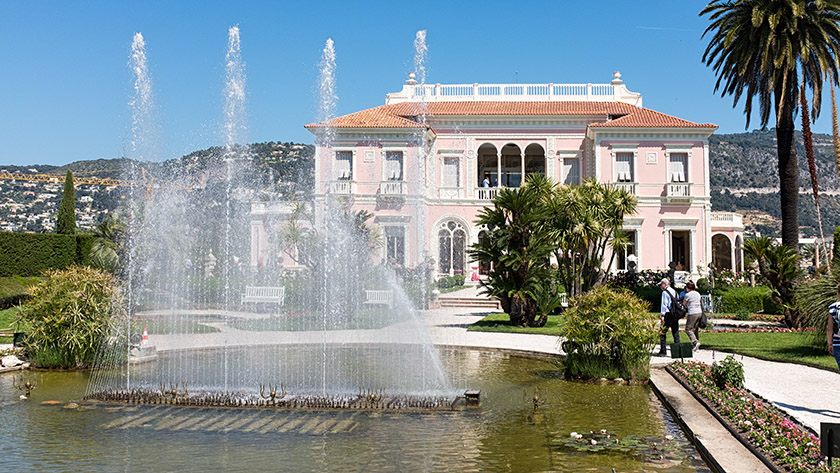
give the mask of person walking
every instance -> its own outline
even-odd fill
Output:
[[[702,307],[700,294],[697,290],[694,281],[687,281],[685,288],[686,292],[682,302],[686,307],[687,311],[685,330],[692,344],[693,351],[697,351],[700,347],[699,338],[699,325],[702,314]]]
[[[829,305],[826,332],[828,348],[829,353],[833,355],[838,363],[838,370],[840,370],[840,287],[838,287],[837,301]]]
[[[657,356],[667,356],[666,345],[666,335],[669,329],[671,330],[675,343],[680,343],[679,324],[679,319],[671,317],[671,308],[673,303],[679,303],[675,290],[671,287],[670,282],[667,278],[663,278],[660,282],[660,288],[662,291],[660,313],[661,330],[660,331],[660,350]]]

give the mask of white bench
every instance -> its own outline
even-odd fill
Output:
[[[241,303],[252,302],[259,302],[276,303],[283,306],[285,297],[285,287],[270,287],[250,286],[246,286],[245,291],[241,298]]]
[[[391,309],[393,302],[393,292],[389,290],[365,290],[365,299],[364,304],[378,304],[385,305]]]
[[[568,308],[568,300],[567,293],[560,293],[559,295],[560,299],[560,303],[561,307],[566,308]]]

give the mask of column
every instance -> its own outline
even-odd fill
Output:
[[[525,179],[525,149],[521,147],[520,159],[521,171],[521,175],[520,186],[524,185]]]
[[[502,153],[501,149],[498,149],[497,154],[497,178],[496,187],[501,187],[502,173]]]

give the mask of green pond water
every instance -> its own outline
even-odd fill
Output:
[[[544,472],[548,471],[581,472],[690,472],[710,471],[648,386],[586,384],[562,380],[552,362],[499,353],[470,350],[443,350],[441,354],[445,366],[456,371],[469,387],[482,390],[481,407],[458,412],[410,413],[372,411],[288,411],[268,409],[211,409],[109,404],[68,404],[83,397],[89,375],[84,372],[33,372],[0,374],[0,433],[3,471],[25,472],[202,471],[373,472]],[[29,400],[21,401],[12,381],[26,378],[36,386]],[[535,409],[531,400],[536,391],[546,403]],[[572,439],[571,432],[578,432],[584,438]]]

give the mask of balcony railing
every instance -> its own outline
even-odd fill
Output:
[[[407,187],[405,181],[381,181],[379,189],[380,195],[385,196],[399,196],[407,194]]]
[[[459,187],[440,187],[438,190],[438,195],[440,199],[460,199],[464,198],[464,189]]]
[[[667,184],[666,195],[668,201],[689,201],[691,198],[691,183],[673,182]]]
[[[711,223],[713,227],[742,228],[743,228],[743,220],[741,215],[733,212],[712,212],[710,217]]]
[[[499,188],[491,187],[479,187],[475,189],[475,198],[481,200],[493,200],[496,196],[498,194]]]
[[[356,185],[355,181],[345,180],[339,180],[335,181],[330,181],[330,194],[339,194],[343,195],[348,194],[354,194],[356,190]]]
[[[631,195],[636,195],[637,183],[633,182],[616,182],[612,184],[616,187],[615,188],[620,190],[624,190]]]

